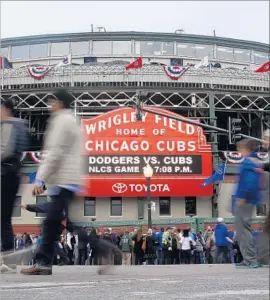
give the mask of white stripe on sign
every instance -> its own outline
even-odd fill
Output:
[[[228,291],[224,291],[209,293],[203,293],[191,295],[191,294],[187,296],[187,298],[192,299],[204,297],[210,298],[211,297],[231,295],[239,296],[240,295],[244,296],[257,295],[255,296],[262,295],[269,295],[269,290],[246,290],[234,291],[230,290]]]

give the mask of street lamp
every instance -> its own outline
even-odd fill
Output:
[[[143,172],[146,179],[147,194],[147,198],[148,216],[148,228],[152,229],[152,223],[151,206],[151,200],[150,189],[150,185],[151,179],[153,175],[153,168],[148,164],[143,168]]]

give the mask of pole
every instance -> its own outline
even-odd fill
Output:
[[[152,218],[151,203],[150,186],[151,178],[149,177],[146,178],[147,192],[147,199],[148,215],[148,228],[152,229]]]
[[[218,145],[218,139],[217,134],[217,132],[210,133],[210,138],[212,145],[212,149],[213,153],[212,157],[213,165],[214,170],[217,170],[219,164]],[[212,198],[212,217],[217,218],[219,215],[218,201],[219,189],[219,184],[216,182],[214,182],[214,192]],[[212,127],[216,127],[217,123],[216,119],[214,101],[214,94],[212,90],[209,94],[209,109],[210,123]]]
[[[197,126],[199,126],[203,128],[208,129],[214,130],[218,132],[229,134],[229,130],[228,130],[214,126],[202,123],[199,123],[193,120],[179,116],[171,116],[161,112],[152,111],[151,109],[145,108],[141,108],[140,110],[144,112],[146,112],[161,116],[172,119],[178,121],[180,121]],[[240,135],[244,138],[247,138],[255,140],[259,142],[263,142],[263,140],[250,136],[242,134],[237,134]],[[136,105],[128,105],[131,107],[135,109],[136,109]]]

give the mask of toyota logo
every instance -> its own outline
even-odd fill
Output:
[[[128,187],[126,184],[122,183],[115,183],[112,187],[112,191],[119,194],[125,193],[127,191]]]

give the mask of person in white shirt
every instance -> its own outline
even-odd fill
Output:
[[[187,229],[186,228],[183,232],[183,236],[181,237],[180,242],[182,250],[184,263],[186,264],[190,264],[191,260],[191,252],[192,248],[196,246],[196,244],[189,235],[189,230]]]

